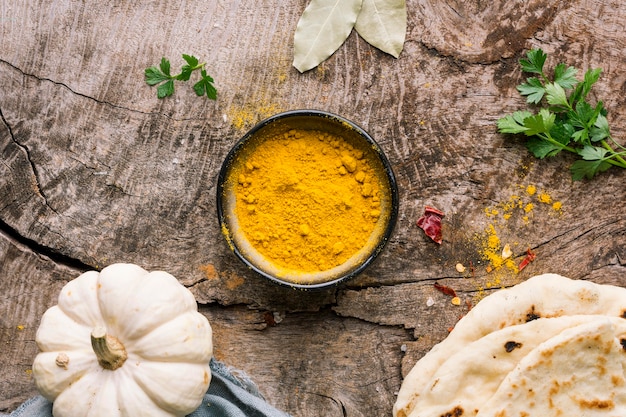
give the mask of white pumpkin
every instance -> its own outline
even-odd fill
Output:
[[[36,341],[41,352],[35,358],[33,370],[36,386],[42,395],[53,402],[53,416],[58,417],[160,417],[183,416],[192,412],[200,405],[211,378],[209,363],[212,353],[212,330],[206,317],[199,313],[193,295],[170,274],[160,271],[149,272],[134,264],[115,264],[105,268],[99,273],[95,271],[86,272],[63,287],[57,305],[45,311],[36,335]]]

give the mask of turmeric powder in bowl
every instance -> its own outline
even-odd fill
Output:
[[[252,269],[276,282],[298,288],[319,288],[338,283],[356,275],[372,262],[389,238],[397,216],[398,198],[394,176],[387,159],[372,138],[358,126],[338,116],[324,112],[303,110],[282,113],[262,122],[245,135],[229,153],[220,173],[218,191],[218,213],[223,233],[233,251]]]

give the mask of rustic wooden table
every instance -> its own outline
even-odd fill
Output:
[[[572,182],[567,168],[573,160],[568,155],[540,161],[530,156],[521,142],[496,133],[496,119],[526,106],[514,87],[523,79],[516,62],[534,45],[549,53],[549,64],[564,61],[579,68],[602,67],[604,71],[592,97],[604,100],[614,136],[623,144],[626,137],[626,7],[617,0],[495,2],[408,0],[408,37],[399,60],[379,52],[352,32],[346,43],[324,64],[302,75],[291,66],[294,28],[308,1],[146,1],[4,0],[0,5],[0,364],[0,411],[10,411],[36,392],[30,368],[37,351],[34,338],[42,313],[55,303],[60,287],[83,272],[117,262],[133,262],[149,269],[166,269],[191,290],[214,329],[215,357],[250,374],[270,403],[296,416],[389,416],[404,374],[478,299],[494,289],[515,284],[537,273],[552,272],[600,283],[626,285],[626,171],[614,169],[591,181]],[[325,109],[355,121],[375,137],[392,163],[401,193],[398,225],[380,258],[365,272],[342,287],[315,293],[299,292],[268,283],[244,267],[229,250],[219,231],[215,208],[216,178],[223,158],[236,140],[258,121],[277,112],[303,108]],[[143,81],[143,70],[166,56],[179,66],[182,52],[204,59],[220,93],[216,102],[196,97],[188,85],[180,85],[174,96],[161,101]],[[505,267],[488,272],[489,235],[511,245],[518,263],[530,247],[538,257],[520,274]],[[443,244],[432,243],[415,224],[427,204],[445,212]],[[432,286],[436,282],[454,288],[463,300],[459,307]],[[542,191],[563,205],[559,211],[538,198]],[[465,273],[456,272],[457,262],[469,267]],[[534,196],[525,191],[528,186],[537,187]]]

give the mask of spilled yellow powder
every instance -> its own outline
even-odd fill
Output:
[[[508,236],[512,236],[511,222],[519,218],[524,226],[530,225],[535,217],[536,210],[539,220],[546,212],[544,207],[549,206],[550,210],[547,214],[562,213],[562,202],[554,201],[552,196],[543,189],[540,193],[534,184],[519,186],[522,191],[521,195],[514,193],[505,200],[484,209],[485,216],[489,222],[481,234],[476,235],[476,240],[479,248],[478,253],[486,264],[487,279],[478,287],[478,298],[482,298],[485,289],[496,288],[505,284],[505,278],[509,280],[520,272],[517,264],[523,257],[523,251],[517,254],[518,260],[516,262],[514,252],[511,257],[508,250],[503,254],[503,250],[508,244],[509,248],[520,247],[526,248],[532,245],[526,244],[521,245],[517,242],[502,242],[499,232],[502,232]]]
[[[219,277],[216,269],[214,265],[209,263],[209,264],[204,265],[200,265],[199,268],[204,274],[207,280],[213,280],[218,278]]]
[[[527,203],[524,207],[524,212],[529,213],[532,211],[534,207],[533,203]]]
[[[233,274],[226,280],[225,284],[227,288],[232,291],[233,290],[244,284],[245,281],[244,281],[243,277]]]
[[[488,217],[492,216],[496,216],[499,214],[499,210],[495,208],[490,207],[486,207],[488,208],[485,208],[485,213],[487,216]]]
[[[549,194],[544,191],[543,191],[539,194],[538,199],[538,201],[542,203],[549,204],[553,203],[552,202],[552,198]]]
[[[482,244],[480,251],[480,254],[483,259],[488,262],[488,269],[490,273],[503,267],[515,273],[518,271],[515,263],[511,257],[505,259],[502,255],[503,246],[497,232],[494,224],[489,224],[481,238]]]
[[[234,128],[241,130],[245,128],[249,128],[260,121],[283,111],[282,107],[275,103],[260,102],[255,105],[247,104],[242,107],[232,107],[227,111],[227,116]]]

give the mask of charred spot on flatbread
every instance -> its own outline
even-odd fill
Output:
[[[626,319],[626,309],[624,310],[623,310],[620,316],[622,318]]]
[[[616,406],[612,400],[596,400],[598,399],[590,400],[582,399],[577,401],[582,409],[612,409]]]
[[[522,347],[522,343],[517,342],[513,341],[507,341],[504,345],[504,347],[507,353],[509,353],[518,348]]]
[[[441,415],[440,417],[459,417],[463,415],[464,413],[463,409],[462,408],[457,406],[452,410]]]
[[[620,343],[622,347],[622,349],[626,351],[626,340],[625,338],[621,338],[623,339],[620,339]]]
[[[533,305],[532,305],[529,312],[526,315],[526,322],[528,322],[539,319],[541,317],[540,313],[535,310],[535,306]]]

